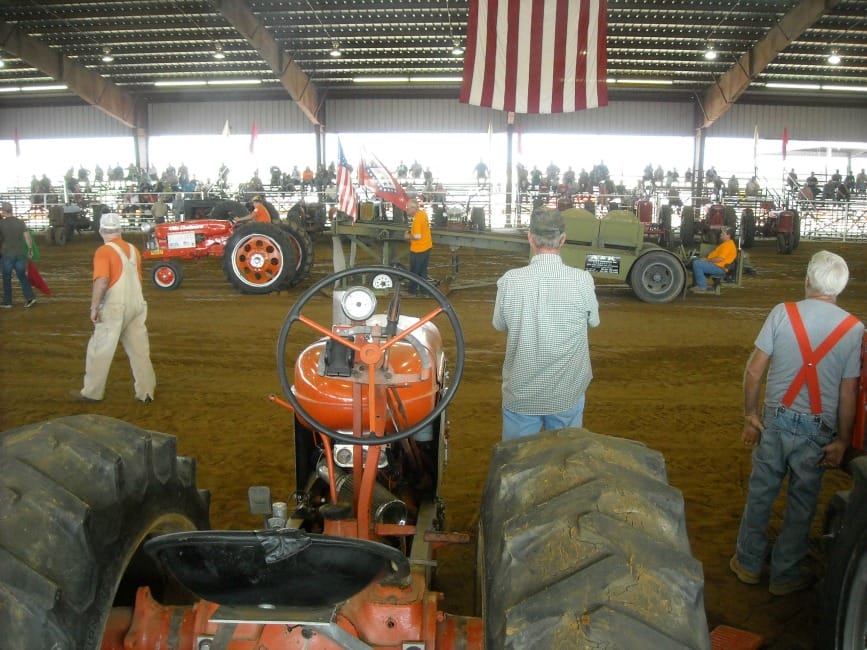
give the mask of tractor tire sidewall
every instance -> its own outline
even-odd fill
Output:
[[[638,442],[596,434],[583,429],[560,429],[500,443],[494,450],[480,508],[482,580],[486,648],[694,648],[705,650],[711,647],[703,601],[704,580],[701,563],[692,555],[686,530],[684,501],[680,492],[668,484],[663,456]]]
[[[792,251],[792,237],[791,233],[778,233],[776,237],[777,247],[777,252],[781,254],[790,254]]]
[[[168,291],[172,291],[179,288],[184,278],[183,268],[180,264],[170,261],[159,262],[153,269],[151,275],[153,283],[157,289]],[[159,279],[159,277],[164,268],[167,270],[172,278],[170,282]]]
[[[233,220],[239,217],[243,217],[251,213],[243,204],[237,201],[229,200],[224,200],[215,204],[210,213],[209,218],[219,220]]]
[[[694,245],[695,227],[695,222],[694,209],[690,207],[685,207],[682,211],[681,219],[680,234],[682,244],[686,247],[691,247]]]
[[[0,441],[0,480],[4,494],[16,494],[19,498],[0,501],[0,550],[0,585],[0,626],[4,631],[4,648],[91,650],[100,648],[106,622],[112,606],[132,607],[137,585],[149,584],[159,599],[166,577],[140,549],[145,540],[158,534],[208,528],[209,495],[195,486],[195,461],[177,456],[175,437],[143,430],[124,422],[99,415],[78,415],[25,426],[5,432]],[[135,577],[126,574],[128,569],[137,572]]]
[[[751,248],[754,244],[756,231],[756,220],[754,212],[751,208],[745,208],[742,214],[741,222],[742,234],[742,248],[747,249]]]
[[[288,288],[295,275],[296,262],[295,247],[281,227],[271,224],[253,222],[237,227],[226,243],[223,256],[223,269],[227,279],[239,292],[260,295],[282,290]],[[282,263],[275,276],[266,281],[258,282],[248,281],[242,271],[236,264],[234,253],[236,249],[257,235],[261,235],[276,246],[282,259]]]
[[[69,239],[66,227],[64,226],[60,226],[54,228],[53,236],[55,244],[58,246],[65,246]]]
[[[269,201],[263,199],[262,203],[268,212],[272,223],[281,223],[279,212],[275,206]]]
[[[296,260],[295,273],[288,286],[292,287],[296,286],[308,278],[312,270],[315,259],[315,246],[310,236],[303,225],[296,220],[288,219],[280,224],[281,228],[291,240],[295,248]]]
[[[796,211],[793,220],[792,245],[792,251],[797,249],[800,242],[800,216]]]
[[[866,620],[854,621],[847,620],[848,610],[855,585],[852,581],[860,565],[867,560],[867,456],[852,460],[851,466],[854,482],[852,490],[847,493],[839,493],[832,499],[824,533],[826,570],[819,588],[819,604],[818,647],[830,650],[857,647],[850,642],[844,643],[848,632],[864,630]],[[858,594],[854,597],[865,598],[864,594]]]
[[[678,258],[669,252],[661,249],[656,249],[639,256],[630,270],[627,281],[636,297],[646,303],[667,303],[672,301],[682,294],[686,281],[686,271]],[[655,280],[660,276],[662,280]]]

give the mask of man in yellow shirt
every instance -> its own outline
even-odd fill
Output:
[[[427,212],[420,209],[417,199],[410,199],[407,204],[406,213],[412,220],[410,229],[404,236],[410,240],[410,271],[423,279],[427,279],[429,258],[432,247],[432,239]],[[410,282],[408,289],[410,295],[418,295],[420,286],[414,282]]]
[[[724,277],[726,270],[726,266],[733,263],[737,256],[737,248],[732,238],[734,233],[733,229],[727,227],[720,230],[720,244],[705,257],[694,261],[692,267],[694,282],[690,292],[701,293],[708,292],[706,276]]]

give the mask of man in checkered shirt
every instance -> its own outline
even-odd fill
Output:
[[[506,272],[499,280],[492,325],[507,335],[502,387],[503,439],[507,440],[536,433],[542,430],[582,426],[586,390],[592,378],[587,327],[596,327],[600,322],[593,278],[587,271],[564,265],[559,253],[566,239],[563,217],[559,210],[541,209],[532,214],[528,236],[532,255],[529,265]]]

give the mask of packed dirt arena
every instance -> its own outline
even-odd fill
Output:
[[[312,279],[287,292],[262,296],[241,295],[227,283],[215,258],[186,264],[184,285],[175,291],[158,291],[151,282],[146,263],[144,282],[152,356],[158,383],[153,404],[134,401],[129,366],[119,348],[104,401],[97,404],[69,403],[68,392],[81,386],[85,347],[92,327],[87,315],[91,289],[91,259],[98,237],[86,231],[62,247],[46,245],[37,234],[43,256],[38,264],[53,293],[25,311],[17,281],[13,281],[15,307],[0,312],[0,430],[84,412],[113,416],[144,428],[177,435],[180,452],[198,459],[198,484],[212,493],[211,523],[214,528],[252,529],[262,522],[247,511],[247,486],[268,484],[277,496],[288,497],[294,488],[292,415],[267,400],[270,394],[281,392],[275,365],[275,342],[286,312],[306,286],[331,272],[331,240],[325,235],[318,239]],[[638,440],[665,454],[670,483],[684,493],[691,550],[704,566],[705,604],[710,629],[724,624],[763,636],[769,649],[812,649],[816,591],[809,590],[778,598],[767,593],[767,580],[757,586],[742,585],[728,569],[750,472],[750,455],[741,442],[742,402],[741,378],[752,344],[768,311],[778,302],[801,299],[806,262],[821,248],[841,254],[850,263],[851,281],[838,303],[861,318],[867,318],[867,244],[804,241],[792,255],[778,255],[774,241],[763,240],[749,252],[755,275],[746,275],[741,286],[725,285],[720,296],[690,294],[669,304],[643,304],[626,286],[596,283],[602,324],[590,333],[594,379],[588,391],[585,426],[595,432]],[[527,262],[519,256],[485,251],[463,252],[460,278],[449,295],[464,329],[467,346],[466,372],[450,409],[450,446],[443,493],[448,529],[474,533],[488,462],[500,435],[500,373],[506,337],[491,326],[496,280],[505,270]],[[441,551],[435,586],[445,593],[443,610],[473,614],[473,544]],[[835,470],[826,474],[820,508],[811,535],[811,562],[818,577],[822,573],[820,530],[825,505],[835,491],[849,487],[849,476]],[[448,250],[434,249],[430,273],[442,280],[451,272]],[[778,500],[772,526],[776,530],[784,506]],[[423,308],[423,301],[407,301],[404,312]],[[126,235],[141,247],[142,236]],[[459,288],[463,281],[472,281],[474,288]]]

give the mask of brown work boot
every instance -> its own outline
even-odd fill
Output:
[[[732,571],[742,583],[753,585],[758,584],[760,580],[760,575],[746,571],[740,564],[736,554],[730,558],[729,566]]]

